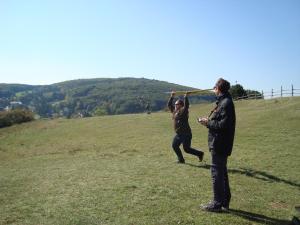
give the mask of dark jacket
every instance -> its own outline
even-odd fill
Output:
[[[189,102],[187,97],[184,98],[184,106],[179,110],[175,110],[175,107],[173,103],[173,97],[171,97],[168,102],[168,107],[172,114],[173,114],[174,128],[175,132],[178,134],[191,134],[191,129],[188,122],[189,113],[188,108],[189,110]]]
[[[213,113],[208,122],[207,127],[209,129],[208,138],[208,145],[210,150],[214,153],[227,156],[231,155],[233,144],[234,139],[235,131],[236,120],[235,109],[231,95],[227,93],[217,97],[216,107]]]

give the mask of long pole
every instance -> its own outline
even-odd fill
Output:
[[[213,90],[211,89],[201,89],[203,90],[199,90],[183,91],[174,91],[175,95],[183,95],[187,93],[190,94],[202,94],[202,93],[204,94],[208,92],[213,92]],[[173,92],[164,92],[167,94],[171,94]]]

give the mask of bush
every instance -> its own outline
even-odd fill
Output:
[[[0,128],[10,126],[14,124],[17,124],[34,120],[34,115],[31,111],[23,109],[14,109],[16,110],[6,111],[0,112]]]

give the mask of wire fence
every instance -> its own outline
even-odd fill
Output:
[[[257,92],[253,94],[249,94],[233,99],[236,100],[253,99],[268,99],[286,97],[291,97],[300,96],[300,89],[296,89],[292,84],[291,89],[283,89],[282,85],[280,89],[280,90],[271,89],[271,90],[266,92],[262,90],[261,92]]]

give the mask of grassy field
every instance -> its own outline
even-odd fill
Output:
[[[111,116],[77,119],[40,120],[11,127],[0,129],[0,224],[86,224],[149,225],[184,224],[188,225],[249,224],[290,224],[294,211],[294,206],[300,204],[300,97],[273,100],[257,100],[236,102],[237,120],[236,139],[232,156],[229,159],[229,175],[232,191],[231,213],[214,214],[201,211],[198,205],[208,202],[212,196],[210,172],[210,157],[207,147],[207,129],[196,123],[196,116],[206,116],[214,104],[200,105],[192,105],[190,111],[190,122],[193,132],[192,146],[205,150],[205,162],[199,163],[196,158],[185,154],[186,165],[175,164],[176,158],[171,148],[171,142],[174,134],[170,114],[165,112],[161,113]]]

